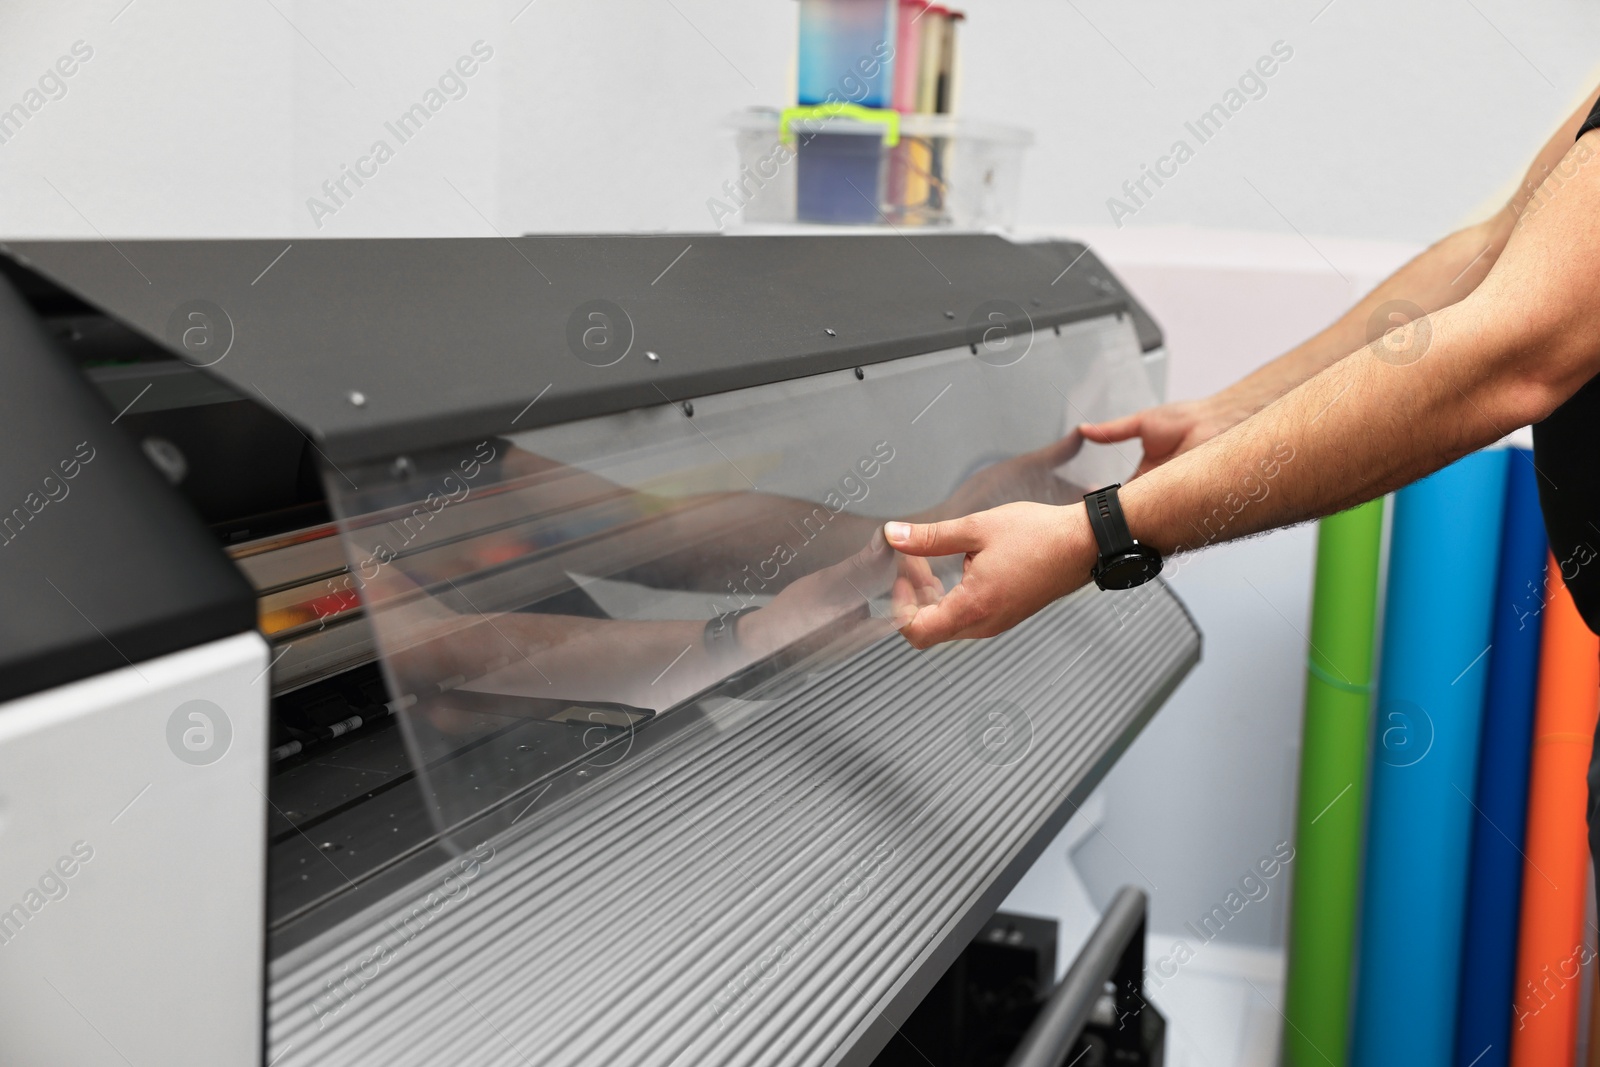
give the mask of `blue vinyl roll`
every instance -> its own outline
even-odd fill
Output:
[[[1352,1056],[1355,1067],[1449,1067],[1454,1041],[1476,771],[1508,456],[1503,448],[1472,454],[1396,494],[1391,535],[1378,707],[1375,725]]]
[[[1532,452],[1519,449],[1509,451],[1502,544],[1494,605],[1472,840],[1455,1062],[1458,1067],[1505,1067],[1509,1060],[1523,866],[1523,850],[1538,669],[1547,542],[1541,516]]]

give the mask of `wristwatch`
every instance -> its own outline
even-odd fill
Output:
[[[756,605],[749,605],[734,611],[714,616],[707,621],[702,636],[703,646],[713,661],[719,664],[736,659],[741,650],[736,629],[738,619],[758,609]]]
[[[1132,588],[1146,583],[1160,573],[1163,564],[1159,552],[1152,547],[1141,544],[1132,537],[1117,495],[1120,484],[1112,484],[1084,496],[1090,522],[1099,550],[1098,560],[1090,571],[1095,582],[1101,590],[1119,590]]]

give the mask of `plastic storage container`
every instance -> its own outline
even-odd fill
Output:
[[[1032,133],[1020,128],[936,114],[906,114],[898,116],[898,138],[884,125],[841,115],[794,120],[780,136],[780,113],[774,109],[757,109],[732,116],[740,170],[707,205],[718,229],[734,221],[755,224],[803,222],[948,227],[968,229],[1012,226],[1016,217],[1023,152],[1033,141]]]

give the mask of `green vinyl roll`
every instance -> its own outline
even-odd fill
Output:
[[[1288,961],[1283,1061],[1286,1067],[1347,1067],[1352,965],[1359,899],[1382,513],[1381,498],[1323,520],[1319,528],[1301,758]]]

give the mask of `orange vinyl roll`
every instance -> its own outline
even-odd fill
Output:
[[[1600,1032],[1596,1032],[1600,1024],[1600,966],[1594,966],[1591,982],[1591,998],[1589,1008],[1588,1047],[1582,1061],[1589,1067],[1600,1067]],[[1586,931],[1592,950],[1600,947],[1595,926],[1590,925]],[[1589,883],[1591,895],[1600,891],[1600,886],[1591,867],[1591,874]]]
[[[1586,825],[1587,774],[1600,700],[1600,639],[1586,628],[1552,558],[1547,567],[1548,602],[1544,614],[1529,801],[1517,975],[1517,996],[1513,1008],[1511,1067],[1571,1067],[1575,1062],[1581,991],[1581,969],[1589,953],[1584,928],[1589,861]]]

